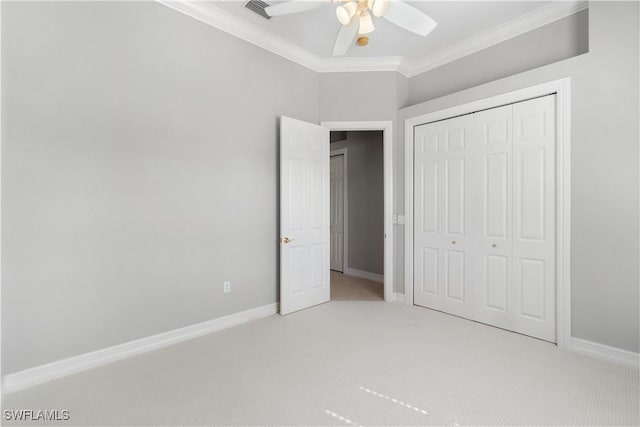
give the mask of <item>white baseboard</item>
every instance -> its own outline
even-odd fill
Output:
[[[603,360],[612,362],[632,368],[639,369],[640,363],[640,355],[636,353],[627,350],[616,348],[582,339],[573,337],[571,340],[571,350],[575,352],[587,355]]]
[[[392,302],[403,303],[405,302],[405,295],[402,293],[400,293],[394,292],[392,296]]]
[[[381,283],[384,283],[384,276],[379,274],[364,271],[355,269],[346,266],[344,274],[347,275],[362,278]]]
[[[278,309],[278,304],[274,303],[196,324],[110,347],[39,366],[7,375],[3,379],[2,391],[6,394],[52,380],[123,359],[190,339],[276,314]]]

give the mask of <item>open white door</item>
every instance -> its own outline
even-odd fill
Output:
[[[329,130],[320,126],[282,116],[280,128],[280,228],[281,232],[280,255],[280,314],[286,314],[329,301],[330,297],[330,273],[329,269],[330,253],[330,216],[329,176],[330,156]]]

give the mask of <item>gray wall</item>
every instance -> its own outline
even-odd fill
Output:
[[[394,210],[404,214],[404,172],[403,119],[559,78],[572,76],[572,220],[573,336],[635,351],[639,351],[638,107],[638,3],[589,3],[589,53],[573,56],[584,51],[583,15],[535,31],[546,41],[539,43],[525,35],[409,80],[394,72],[317,74],[158,4],[147,2],[81,3],[2,3],[3,173],[2,298],[3,374],[274,302],[277,298],[277,115],[284,114],[312,122],[335,120],[394,120]],[[403,226],[396,226],[395,290],[403,291]],[[222,294],[222,280],[232,280],[232,293]],[[576,35],[575,43],[561,42],[571,27]]]
[[[509,49],[498,45],[447,66],[447,73],[436,70],[410,80],[409,89],[414,102],[428,101],[399,111],[400,120],[568,76],[572,77],[572,176],[572,243],[572,336],[637,352],[639,348],[639,196],[639,62],[639,4],[635,2],[590,2],[589,21],[589,49],[588,53],[465,90],[469,86],[465,76],[479,64],[493,61],[513,69],[511,61],[528,48],[530,44],[516,45],[509,42]],[[437,94],[441,85],[454,94],[430,100],[431,93]],[[403,143],[396,141],[399,155],[404,155]],[[403,167],[396,176],[401,181],[405,173]],[[557,41],[552,38],[547,41],[552,44]]]
[[[318,123],[319,75],[154,2],[59,3],[2,2],[3,99],[2,214],[2,340],[4,374],[237,312],[277,301],[277,142],[277,119],[280,114]],[[232,281],[232,293],[222,294],[222,281]]]
[[[492,47],[429,71],[410,79],[408,103],[401,106],[411,105],[485,83],[569,58],[588,52],[588,21],[589,13],[588,9],[501,43]]]
[[[344,73],[320,73],[320,113],[321,121],[372,121],[379,120],[392,121],[394,138],[397,142],[401,136],[401,130],[402,124],[396,120],[399,107],[408,101],[408,79],[399,73],[395,72],[373,72],[361,73],[348,72]],[[393,286],[394,290],[402,292],[402,264],[398,264],[397,256],[394,262]],[[397,187],[400,183],[398,179],[394,179],[393,198],[394,212],[401,210],[397,196],[403,187]],[[402,233],[401,226],[394,225],[394,254],[402,250],[402,241],[398,241],[398,233]],[[393,152],[393,165],[395,171],[401,168],[404,160]]]
[[[322,121],[373,120],[394,120],[397,114],[399,93],[398,88],[403,82],[398,72],[345,72],[343,73],[323,73],[319,74],[320,84],[319,113]]]
[[[384,184],[383,161],[383,131],[360,131],[358,132],[347,132],[345,140],[331,144],[331,150],[345,148],[348,152],[347,179],[348,189],[348,267],[363,271],[383,275],[384,271]]]

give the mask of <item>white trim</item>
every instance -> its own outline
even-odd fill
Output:
[[[588,1],[556,1],[451,46],[436,52],[419,61],[409,62],[400,57],[346,57],[322,58],[291,42],[275,35],[216,6],[210,2],[194,0],[156,0],[157,2],[280,56],[317,72],[353,72],[376,71],[397,71],[407,77],[411,77],[456,60],[553,22],[588,8]]]
[[[50,363],[7,375],[3,379],[4,392],[9,393],[96,367],[171,345],[190,339],[276,314],[279,304],[274,303],[189,326],[103,349]]]
[[[412,77],[454,61],[500,43],[574,14],[588,8],[588,1],[555,1],[496,27],[492,28],[444,49],[433,53],[422,60],[414,63],[406,64],[407,70],[404,74],[408,77]]]
[[[395,292],[393,294],[393,302],[402,303],[404,303],[405,299],[405,297],[403,293],[399,293]]]
[[[382,275],[375,273],[360,270],[348,267],[346,266],[344,274],[349,276],[361,278],[373,281],[380,283],[384,283],[384,275]]]
[[[393,268],[394,258],[393,245],[394,239],[392,218],[393,210],[393,134],[392,121],[337,121],[333,122],[321,122],[321,125],[335,131],[383,130],[383,150],[384,198],[384,231],[385,235],[384,248],[384,299],[389,302],[392,301],[394,271]],[[350,268],[346,264],[345,269]]]
[[[640,367],[640,354],[626,350],[613,347],[574,337],[571,340],[571,345],[569,349],[575,352],[587,355],[598,359],[607,361],[632,368],[639,369]]]
[[[402,57],[393,56],[395,57],[345,57],[323,58],[317,57],[316,66],[312,69],[317,72],[323,73],[340,72],[357,72],[380,71],[396,71],[400,72],[405,71],[404,65]]]
[[[344,273],[348,267],[348,150],[345,148],[330,151],[330,156],[343,155],[343,193],[344,197],[343,204],[343,265],[342,272]]]
[[[319,57],[300,47],[286,40],[272,34],[216,6],[208,1],[190,0],[156,0],[157,2],[218,29],[280,56],[306,67],[315,70],[320,66]]]
[[[556,112],[557,133],[556,138],[557,153],[556,186],[556,215],[557,227],[556,274],[557,346],[568,348],[571,344],[571,301],[570,252],[571,214],[570,210],[571,190],[570,154],[571,150],[570,117],[570,94],[571,78],[565,78],[479,100],[415,117],[405,120],[405,278],[405,304],[413,305],[413,202],[414,148],[413,143],[414,127],[422,124],[522,101],[528,99],[555,93],[557,105]]]

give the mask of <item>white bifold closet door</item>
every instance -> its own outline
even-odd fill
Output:
[[[475,129],[475,150],[477,154],[474,174],[478,177],[475,181],[477,198],[473,218],[476,233],[475,246],[474,269],[476,280],[474,298],[475,320],[507,329],[512,329],[512,316],[509,309],[513,306],[513,239],[513,134],[512,130],[513,118],[513,104],[474,114]]]
[[[555,329],[555,95],[548,96],[415,127],[414,303],[550,341],[556,342]]]
[[[555,157],[556,126],[555,119],[555,94],[521,103],[514,104],[514,129],[513,133],[514,145],[514,208],[514,248],[513,252],[514,286],[514,305],[513,330],[528,335],[554,342],[556,341],[556,316],[555,261],[556,239],[555,218],[556,214]]]
[[[473,119],[471,115],[460,117],[417,127],[415,134],[415,190],[414,281],[414,303],[468,318],[473,319],[473,286],[470,251],[473,243],[469,235],[472,225],[468,210],[471,204],[469,164]]]

